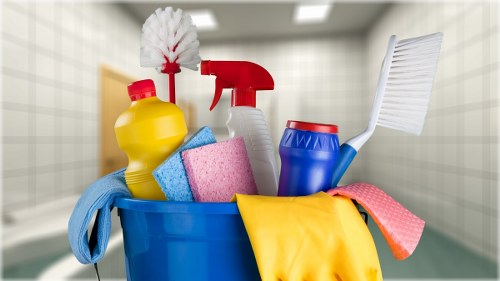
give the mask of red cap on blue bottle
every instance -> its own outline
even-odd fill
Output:
[[[156,91],[154,82],[150,79],[144,79],[146,80],[142,80],[134,82],[128,85],[128,93],[131,100],[131,101],[135,101],[146,98],[156,96]]]
[[[289,128],[296,129],[300,130],[317,132],[324,133],[337,134],[338,130],[338,126],[336,125],[330,124],[314,123],[299,121],[292,120],[288,120],[286,127]]]

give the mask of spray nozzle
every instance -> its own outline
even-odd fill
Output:
[[[266,69],[259,65],[248,61],[201,61],[201,75],[214,75],[217,77],[215,81],[215,92],[213,101],[210,110],[212,110],[217,104],[222,94],[223,89],[228,88],[232,88],[231,106],[247,106],[256,107],[256,91],[261,90],[274,90],[274,82],[272,77]]]

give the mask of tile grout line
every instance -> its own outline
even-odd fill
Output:
[[[491,220],[489,216],[483,216],[482,218],[483,230],[482,228],[483,233],[482,242],[483,255],[488,256],[490,237],[490,227],[491,229],[490,220]],[[483,136],[487,136],[491,135],[490,128],[491,123],[490,116],[491,108],[485,107],[482,111],[483,126],[482,127]],[[483,170],[491,170],[490,160],[491,154],[491,144],[487,143],[482,146],[482,158],[483,156],[482,166]],[[483,86],[483,100],[491,100],[490,85],[490,80],[491,66],[482,78]],[[491,195],[491,180],[483,180],[482,185],[483,191],[482,195],[483,199],[483,208],[482,213],[486,214],[486,207],[484,203],[488,201]],[[490,43],[491,37],[486,37],[483,46],[483,63],[486,61],[490,61]],[[490,26],[490,17],[489,10],[483,6],[482,14],[483,22],[483,26]]]
[[[83,183],[82,168],[84,165],[77,164],[75,171],[74,184],[73,188],[75,192],[79,193],[79,184]],[[81,156],[82,149],[81,148],[82,141],[78,141],[73,148],[74,150],[74,154],[77,155],[77,159],[82,159]],[[75,136],[79,135],[80,129],[82,129],[77,127],[81,125],[82,121],[77,119],[74,124],[73,131],[73,135]],[[80,53],[76,44],[74,44],[72,52],[74,58],[78,58]],[[73,73],[73,77],[74,81],[78,81],[79,77],[79,73],[82,69],[76,69]],[[78,108],[79,104],[76,98],[72,101],[74,102],[73,108]],[[74,8],[70,11],[75,14],[81,11]],[[75,33],[78,33],[77,28],[79,26],[75,26]],[[72,90],[75,91],[76,89],[74,85]]]
[[[444,212],[439,200],[434,200],[434,206],[435,218],[439,219]],[[440,192],[438,188],[445,186],[445,181],[443,177],[436,173],[434,181],[436,185],[435,192]],[[438,121],[434,131],[434,135],[439,136],[444,130],[444,124]],[[440,13],[443,13],[444,7],[440,5],[441,9],[436,15],[436,21],[438,26],[444,26],[444,20],[442,21],[442,17],[440,17]],[[438,147],[436,153],[438,159],[444,159],[445,154],[444,150]],[[444,104],[444,96],[440,95],[439,96],[436,103],[440,104]],[[434,81],[433,90],[434,92],[436,89],[436,81]]]
[[[460,168],[465,166],[465,160],[464,153],[465,144],[461,138],[457,139],[456,153],[457,157],[455,171],[457,175],[457,192],[458,194],[456,204],[457,208],[456,219],[458,233],[458,237],[463,241],[466,237],[465,220],[465,210],[460,207],[464,205],[464,198],[465,194],[464,175],[459,172]],[[457,104],[463,104],[464,98],[464,80],[460,78],[457,82]],[[458,23],[457,34],[457,41],[462,43],[465,27],[465,22],[464,18],[461,18]],[[465,59],[464,56],[463,51],[465,47],[456,53],[457,65],[457,69],[463,72]],[[465,119],[463,115],[459,114],[455,117],[458,125],[456,129],[456,135],[459,136],[459,132],[460,124],[465,124]],[[456,5],[462,5],[462,9],[465,10],[465,3],[459,3]]]
[[[62,119],[63,117],[61,112],[58,112],[55,117],[54,124],[57,143],[60,143],[62,140]],[[62,175],[59,173],[54,173],[55,191],[55,197],[59,198],[63,195],[62,179]],[[55,163],[56,164],[55,168],[58,172],[62,170],[62,148],[60,145],[55,147],[54,153]],[[55,108],[62,108],[61,103],[62,91],[61,86],[62,82],[58,81],[55,88],[56,93],[55,104]],[[60,49],[61,49],[62,34],[57,32],[56,33],[54,39],[55,49],[56,53],[61,53]],[[54,26],[59,26],[61,22],[60,12],[61,6],[54,6]],[[60,64],[54,64],[54,77],[62,77],[62,72]]]
[[[37,79],[31,71],[28,75],[31,79],[29,79],[28,108],[28,132],[30,140],[30,144],[28,145],[29,163],[37,163],[37,155],[36,144],[34,140],[36,135],[36,112],[34,103],[36,96],[36,87]],[[29,204],[36,205],[37,189],[38,185],[36,176],[37,172],[36,164],[29,168],[28,177],[28,183],[29,199],[28,197]],[[28,31],[29,38],[33,40],[36,36],[36,26],[35,17],[33,16],[28,19],[29,30]],[[28,60],[33,72],[36,68],[36,53],[30,49],[28,56]],[[30,6],[29,13],[33,13],[34,6]]]

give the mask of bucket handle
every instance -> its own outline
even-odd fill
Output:
[[[89,248],[91,253],[93,252],[97,245],[97,236],[99,221],[97,218],[94,223],[89,241]],[[97,262],[95,264],[94,262],[94,267],[98,281],[100,281],[100,276],[99,274]],[[100,208],[97,212],[96,218],[97,217],[99,217],[101,211]]]
[[[367,212],[365,212],[361,210],[360,209],[361,206],[356,200],[352,199],[352,201],[357,209],[358,209],[358,211],[363,218],[364,221],[367,226],[368,224],[368,216]]]

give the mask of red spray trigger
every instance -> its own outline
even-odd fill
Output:
[[[216,86],[214,97],[213,101],[210,108],[210,112],[216,106],[220,99],[224,88],[232,88],[233,85],[223,80],[219,77],[217,77],[215,82]]]
[[[268,71],[259,65],[251,62],[243,61],[202,61],[200,69],[202,75],[213,75],[217,76],[215,83],[216,83],[216,87],[213,101],[210,110],[212,110],[217,104],[222,94],[223,88],[232,88],[231,106],[247,106],[256,107],[256,91],[261,90],[274,90],[274,81]]]

